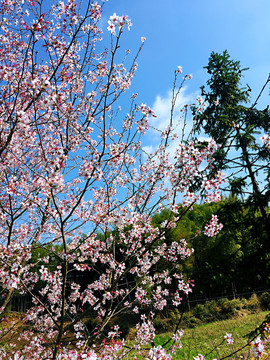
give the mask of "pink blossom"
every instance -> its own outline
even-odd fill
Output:
[[[205,226],[204,234],[210,237],[212,237],[218,234],[223,227],[223,225],[222,224],[218,224],[218,217],[216,215],[212,215],[212,218],[210,223],[206,225]]]
[[[165,349],[163,349],[160,345],[156,347],[153,347],[149,352],[149,356],[151,360],[170,360],[171,358],[171,356],[170,355],[166,353]]]
[[[265,146],[269,149],[270,149],[270,134],[266,135],[266,134],[264,135],[260,138]]]
[[[205,357],[203,355],[199,354],[198,355],[197,357],[193,357],[194,360],[205,360]]]
[[[226,335],[223,337],[226,339],[227,343],[231,345],[232,344],[234,343],[234,338],[233,340],[232,334],[226,332]]]
[[[264,343],[261,339],[259,335],[254,341],[253,340],[251,344],[252,346],[252,351],[254,355],[256,358],[260,358],[264,353]]]

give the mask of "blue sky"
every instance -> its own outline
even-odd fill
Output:
[[[132,86],[132,91],[139,93],[139,100],[154,108],[158,116],[153,126],[164,130],[170,114],[171,98],[169,92],[171,88],[175,69],[180,64],[183,68],[183,75],[192,73],[193,77],[187,84],[177,104],[179,108],[186,103],[192,103],[200,93],[200,87],[206,83],[208,76],[204,68],[212,51],[221,52],[227,49],[233,60],[240,61],[242,68],[248,67],[243,80],[243,85],[249,84],[252,90],[251,100],[255,100],[268,77],[270,70],[270,0],[109,0],[105,5],[103,14],[106,20],[115,12],[118,15],[127,15],[131,18],[133,25],[130,31],[125,34],[122,43],[122,48],[129,48],[135,53],[140,43],[141,35],[146,37],[145,45],[138,61],[139,65],[136,77]],[[158,141],[152,130],[144,143],[147,152],[155,148]],[[258,104],[258,108],[264,108],[269,102],[269,85]]]
[[[183,68],[183,74],[193,73],[193,79],[188,82],[188,87],[185,91],[185,95],[189,98],[194,92],[199,91],[199,87],[205,83],[207,76],[203,66],[207,65],[211,51],[221,52],[226,49],[234,60],[239,60],[242,66],[251,68],[246,72],[244,83],[248,83],[251,87],[254,98],[266,80],[270,71],[270,0],[145,0],[109,0],[105,5],[103,14],[106,20],[114,11],[118,15],[127,15],[131,18],[133,25],[130,32],[125,34],[121,46],[131,49],[134,53],[140,43],[141,36],[145,36],[146,40],[144,48],[138,60],[139,66],[136,77],[133,83],[133,90],[139,93],[140,99],[150,105],[154,104],[158,96],[165,101],[172,83],[174,69],[180,64]],[[267,89],[261,106],[267,105],[269,89]]]

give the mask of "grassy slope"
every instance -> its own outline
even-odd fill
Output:
[[[191,359],[199,354],[208,354],[206,358],[210,360],[213,359],[219,359],[225,356],[230,356],[226,359],[253,359],[251,352],[251,346],[245,347],[242,351],[232,355],[230,354],[247,344],[249,341],[247,334],[258,326],[264,319],[268,312],[262,312],[245,316],[234,319],[220,321],[202,325],[192,329],[186,329],[182,341],[183,347],[173,356],[173,360]],[[156,336],[154,341],[156,346],[164,344],[169,338],[171,334],[169,333],[164,333]],[[233,334],[234,344],[229,346],[224,339],[225,332]],[[128,359],[134,359],[135,355],[134,354]],[[137,359],[142,359],[139,355]],[[268,359],[268,357],[264,357],[264,359]]]
[[[198,354],[207,354],[213,352],[207,356],[207,359],[219,358],[229,354],[245,345],[249,341],[247,334],[259,325],[264,319],[267,313],[268,312],[262,312],[234,319],[215,322],[199,326],[193,329],[186,329],[182,341],[183,345],[182,349],[178,351],[174,359],[191,359]],[[225,333],[232,333],[234,340],[234,345],[228,345],[225,340],[223,341]],[[156,345],[162,344],[169,336],[167,333],[156,337],[155,341]],[[235,355],[230,357],[230,359],[234,359],[239,358],[240,352]],[[251,347],[247,347],[241,352],[248,352]]]

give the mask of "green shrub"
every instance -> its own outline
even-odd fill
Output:
[[[197,318],[203,321],[210,321],[212,316],[209,312],[209,310],[205,304],[198,304],[194,307],[193,311],[193,315]]]
[[[270,310],[270,293],[268,292],[264,292],[259,298],[260,305],[263,310]]]
[[[247,299],[243,298],[242,300],[241,298],[242,308],[243,309],[248,309],[248,303]]]
[[[192,313],[184,313],[182,319],[181,325],[180,326],[184,328],[193,328],[201,323],[201,321],[194,316],[193,317]]]
[[[162,316],[158,314],[154,319],[153,323],[156,331],[157,333],[161,333],[174,331],[174,325],[171,320],[170,318],[166,318],[160,317]]]
[[[216,301],[212,300],[213,301],[207,301],[205,304],[206,307],[208,312],[211,316],[214,319],[212,320],[217,320],[221,317],[220,316]]]
[[[222,318],[220,314],[220,307],[216,301],[212,300],[213,301],[206,301],[205,304],[197,304],[193,310],[193,314],[194,316],[202,321],[206,321],[208,322],[218,320]]]
[[[229,301],[228,298],[221,298],[217,300],[217,306],[221,306],[228,301]]]
[[[237,298],[233,299],[230,301],[231,305],[232,312],[234,313],[240,310],[242,306],[241,299]]]
[[[223,318],[227,318],[236,314],[241,308],[241,300],[237,298],[238,299],[227,300],[229,299],[220,299],[218,305],[220,309],[220,313]],[[221,300],[223,301],[220,301]]]

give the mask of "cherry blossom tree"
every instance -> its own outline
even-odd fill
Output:
[[[0,207],[0,250],[0,283],[2,291],[1,311],[3,320],[14,293],[30,296],[32,303],[23,318],[11,328],[2,328],[1,340],[20,332],[20,348],[13,340],[0,349],[1,359],[124,359],[133,350],[121,336],[121,328],[112,321],[123,311],[139,314],[134,348],[148,359],[170,359],[171,355],[162,348],[153,346],[155,331],[153,324],[155,313],[168,305],[178,307],[184,295],[192,290],[191,282],[181,275],[177,265],[192,253],[184,238],[167,245],[164,240],[166,234],[183,216],[177,204],[182,195],[186,205],[181,211],[190,211],[195,201],[219,201],[218,188],[223,179],[221,173],[211,179],[212,155],[218,147],[212,140],[203,148],[191,140],[177,144],[172,154],[171,142],[177,143],[173,122],[176,99],[184,82],[189,76],[181,76],[181,66],[175,71],[171,117],[168,121],[168,128],[160,134],[160,143],[150,155],[144,151],[145,136],[155,115],[146,104],[136,104],[136,95],[128,92],[137,67],[137,58],[145,39],[132,59],[129,51],[122,53],[119,44],[125,30],[132,26],[129,16],[113,14],[109,19],[107,28],[102,30],[99,24],[104,3],[90,0],[78,3],[74,0],[52,2],[49,11],[47,2],[26,0],[2,0],[0,4],[0,82],[0,170],[1,174]],[[153,226],[152,215],[166,208],[170,208],[171,216],[160,226]],[[182,331],[177,328],[172,340],[171,353],[181,344]],[[215,216],[205,232],[214,234],[220,227]],[[127,113],[123,114],[120,107],[122,95],[130,98]],[[170,265],[169,270],[159,271],[159,262],[165,259]],[[44,254],[34,261],[33,252]]]

